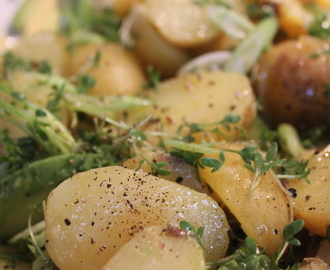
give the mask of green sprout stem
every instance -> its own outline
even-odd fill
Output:
[[[260,21],[251,32],[248,33],[247,37],[242,40],[238,45],[233,52],[232,56],[226,63],[224,69],[227,71],[235,71],[245,73],[249,72],[252,67],[257,61],[266,48],[267,48],[271,45],[272,41],[276,34],[278,29],[278,23],[276,17],[269,17]]]
[[[2,116],[24,131],[30,136],[34,138],[49,154],[67,154],[72,153],[72,149],[75,143],[75,140],[65,126],[51,113],[47,110],[29,102],[23,94],[16,92],[8,86],[0,83],[0,90],[7,98],[0,97],[0,115]],[[13,102],[8,102],[8,100],[12,100]]]
[[[48,85],[56,89],[61,89],[60,93],[63,101],[64,101],[66,106],[70,108],[71,111],[76,111],[85,113],[102,119],[105,117],[113,117],[115,111],[130,109],[138,107],[149,106],[151,101],[135,96],[95,96],[87,94],[79,93],[76,86],[66,79],[60,76],[45,74],[37,73],[35,74],[37,82]]]
[[[244,38],[251,32],[255,29],[254,23],[246,17],[231,9],[227,7],[218,5],[211,5],[206,8],[208,14],[211,19],[218,27],[221,30],[233,38],[240,39]]]

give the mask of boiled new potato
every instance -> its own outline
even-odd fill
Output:
[[[132,262],[134,262],[134,270],[171,270],[175,269],[186,270],[206,270],[205,261],[202,248],[196,240],[196,239],[189,235],[184,231],[174,227],[151,226],[138,233],[115,254],[106,264],[101,270],[110,270],[114,269],[119,270],[126,270],[132,268]]]
[[[327,97],[329,93],[330,62],[327,52],[330,46],[329,42],[315,38],[306,36],[295,40],[288,40],[276,45],[264,54],[253,73],[253,82],[257,95],[263,108],[261,112],[266,121],[274,128],[280,123],[289,123],[293,125],[300,131],[304,131],[313,127],[323,125],[329,125],[328,117],[330,112],[330,98]]]
[[[96,42],[74,47],[71,52],[70,65],[70,75],[88,75],[95,79],[95,85],[89,89],[89,94],[96,95],[131,95],[141,90],[146,81],[145,73],[139,61],[133,53],[119,44],[109,42],[105,43],[101,42]]]
[[[227,233],[229,228],[223,211],[213,199],[206,195],[172,182],[151,175],[142,171],[129,170],[118,166],[111,166],[92,170],[77,174],[65,181],[52,191],[47,200],[44,213],[46,225],[46,248],[54,263],[61,269],[101,269],[112,256],[139,231],[154,225],[179,227],[180,221],[185,220],[196,228],[205,227],[203,238],[206,248],[205,257],[207,261],[215,261],[225,256],[229,241]]]
[[[279,248],[282,240],[282,232],[284,228],[289,222],[289,211],[287,198],[276,180],[276,176],[271,171],[267,171],[259,184],[250,197],[250,189],[254,174],[244,167],[245,163],[237,153],[225,152],[226,160],[224,164],[219,170],[212,172],[212,168],[206,167],[204,169],[199,168],[200,177],[209,185],[222,202],[239,222],[243,230],[248,236],[253,238],[261,248],[266,249],[266,254],[271,255]],[[220,143],[220,149],[240,150],[245,146],[237,143]],[[218,155],[205,155],[204,157],[218,158]]]
[[[22,38],[13,49],[13,51],[17,56],[22,57],[28,60],[35,62],[47,61],[50,65],[52,67],[52,71],[56,74],[63,75],[63,76],[68,75],[69,53],[67,50],[68,41],[65,37],[55,33],[47,32],[38,32],[36,34]]]
[[[185,50],[174,45],[164,39],[151,24],[148,19],[146,6],[142,4],[140,5],[136,5],[132,10],[130,16],[126,19],[131,21],[130,35],[134,38],[133,50],[139,57],[145,66],[152,65],[156,70],[160,71],[163,77],[167,77],[174,76],[180,67],[191,58]]]
[[[232,72],[210,71],[203,71],[196,73],[178,75],[177,77],[159,83],[158,90],[151,89],[147,91],[142,92],[141,95],[152,100],[154,105],[140,109],[132,109],[117,117],[127,123],[134,124],[144,119],[151,114],[152,116],[150,120],[143,128],[148,131],[160,131],[170,135],[176,135],[177,130],[184,122],[210,125],[207,129],[214,129],[218,128],[218,132],[211,134],[217,139],[231,139],[239,135],[242,127],[248,128],[256,113],[256,106],[255,97],[251,87],[249,79],[244,75]],[[240,121],[231,125],[229,129],[220,123],[227,115],[240,116]],[[194,134],[196,140],[210,140],[209,136],[204,132],[199,132]],[[183,129],[182,133],[187,130]]]
[[[172,44],[186,48],[203,44],[215,37],[220,32],[216,25],[211,20],[203,8],[192,0],[147,0],[143,2],[145,3],[149,20],[151,23],[162,36]]]
[[[41,32],[49,32],[54,33],[59,30],[60,22],[60,13],[59,2],[55,0],[25,0],[22,5],[18,11],[15,15],[12,22],[12,28],[17,31],[21,34],[26,37],[32,36]]]
[[[296,219],[303,219],[305,222],[305,227],[312,233],[326,237],[327,228],[330,224],[330,174],[330,147],[328,146],[321,152],[313,156],[309,159],[308,166],[310,173],[307,178],[310,182],[310,184],[303,180],[296,179],[292,180],[288,183],[290,188],[295,188],[297,196],[294,200],[294,213]]]

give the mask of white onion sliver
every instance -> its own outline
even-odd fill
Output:
[[[217,70],[221,70],[226,61],[231,57],[231,53],[228,51],[213,51],[215,52],[211,52],[198,56],[185,64],[179,69],[178,74],[187,73],[192,72],[198,69],[202,69]]]

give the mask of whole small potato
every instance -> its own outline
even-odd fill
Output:
[[[131,95],[141,90],[142,86],[146,83],[145,71],[143,69],[141,64],[135,55],[130,51],[119,44],[109,42],[105,43],[101,42],[95,42],[75,47],[71,52],[70,67],[70,73],[73,75],[89,75],[95,79],[95,84],[89,91],[90,94],[95,95]]]
[[[263,108],[262,114],[268,123],[274,128],[280,123],[284,122],[292,124],[300,131],[304,131],[316,126],[325,124],[329,124],[330,104],[330,65],[329,52],[330,46],[328,42],[311,37],[302,37],[298,40],[291,40],[285,41],[276,45],[264,54],[256,68],[253,72],[252,78],[255,90]]]
[[[179,227],[181,221],[185,220],[197,229],[204,226],[203,240],[207,250],[204,254],[207,261],[216,261],[225,256],[229,242],[227,233],[229,228],[225,214],[216,202],[207,195],[195,191],[191,189],[141,171],[130,170],[117,166],[111,166],[91,170],[77,174],[62,183],[50,193],[45,206],[46,238],[46,248],[54,263],[61,269],[80,270],[101,269],[111,257],[137,233],[147,227],[155,225]],[[134,267],[134,262],[130,263]]]

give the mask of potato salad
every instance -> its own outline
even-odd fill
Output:
[[[0,269],[35,270],[173,270],[330,270],[330,0],[24,0],[16,11],[6,33],[0,33]]]

